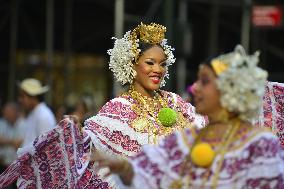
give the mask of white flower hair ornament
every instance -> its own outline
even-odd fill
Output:
[[[258,114],[261,107],[262,98],[264,94],[265,90],[265,86],[267,79],[268,73],[264,70],[258,67],[257,65],[259,61],[259,53],[258,51],[251,55],[246,55],[244,48],[240,45],[237,45],[234,51],[230,53],[222,55],[216,58],[211,61],[211,65],[218,77],[216,81],[219,90],[221,94],[221,105],[229,111],[237,113],[242,120],[250,121],[255,118]]]
[[[175,61],[173,53],[173,48],[167,44],[167,40],[165,37],[166,27],[158,24],[153,23],[146,25],[142,23],[136,27],[133,31],[127,31],[123,38],[119,39],[113,37],[112,39],[116,39],[115,40],[113,49],[109,49],[107,52],[110,56],[109,67],[117,81],[123,85],[127,84],[132,84],[133,80],[136,76],[136,72],[133,67],[135,62],[137,62],[140,55],[141,50],[139,48],[139,42],[142,42],[150,44],[156,44],[160,45],[163,49],[167,58],[166,63],[166,72],[160,86],[161,87],[165,85],[165,77],[169,78],[168,70],[168,66],[172,65]]]

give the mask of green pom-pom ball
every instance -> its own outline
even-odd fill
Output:
[[[169,108],[163,108],[159,111],[158,116],[158,118],[162,125],[166,127],[170,127],[174,124],[175,124],[177,119],[177,115],[175,111],[173,109]]]

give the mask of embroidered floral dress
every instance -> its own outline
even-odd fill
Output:
[[[258,121],[259,125],[263,125],[272,129],[273,133],[275,133],[278,137],[282,145],[284,146],[284,83],[272,82],[267,82],[267,84],[265,88],[265,93],[263,99],[263,104],[261,112]]]
[[[173,128],[163,128],[161,124],[157,122],[156,112],[142,111],[143,107],[138,101],[127,93],[110,101],[104,105],[97,115],[87,120],[82,131],[71,121],[67,119],[61,121],[57,127],[51,131],[39,137],[28,147],[21,150],[18,160],[11,165],[0,177],[0,188],[5,186],[18,178],[18,188],[116,188],[113,178],[105,180],[100,177],[104,170],[98,170],[94,164],[89,162],[90,149],[100,150],[111,155],[133,156],[140,151],[142,145],[156,142],[162,137],[171,133],[175,130],[181,129],[195,125],[201,127],[205,126],[205,119],[201,116],[195,113],[194,107],[184,101],[176,94],[164,91],[161,91],[161,95],[167,107],[173,108],[177,113],[177,121]]]
[[[111,156],[117,154],[122,155],[127,157],[135,155],[136,153],[140,151],[142,145],[155,143],[163,137],[177,130],[188,127],[192,127],[195,123],[200,128],[205,126],[205,118],[195,113],[195,108],[188,103],[187,103],[179,96],[173,93],[161,91],[161,95],[166,101],[166,106],[176,110],[178,115],[176,124],[169,128],[164,127],[157,121],[156,114],[159,112],[153,112],[154,115],[143,109],[139,101],[128,93],[126,93],[119,97],[112,100],[105,105],[96,116],[93,117],[86,121],[84,130],[91,138],[96,148]],[[114,182],[112,180],[108,180],[109,185],[114,186]],[[101,170],[98,174],[102,173],[105,170]],[[88,169],[87,171],[95,169]]]
[[[262,188],[271,189],[280,189],[284,188],[284,149],[280,144],[277,138],[270,131],[261,129],[251,129],[245,132],[239,132],[237,136],[233,141],[224,155],[224,160],[219,153],[215,158],[210,168],[203,168],[195,166],[189,158],[190,150],[194,143],[196,134],[194,130],[185,129],[185,131],[177,132],[169,136],[157,146],[145,145],[140,153],[133,157],[131,162],[134,168],[135,174],[132,184],[129,188],[138,188],[157,189],[176,189],[183,188],[198,189],[202,188],[207,189],[211,188],[226,189]],[[219,171],[218,170],[218,165],[221,165]]]

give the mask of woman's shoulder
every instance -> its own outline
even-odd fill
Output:
[[[94,116],[90,118],[93,118],[89,120],[92,120],[98,117],[116,117],[120,119],[123,118],[130,118],[134,116],[133,114],[134,114],[131,108],[132,104],[126,97],[122,96],[119,96],[110,100],[102,106],[98,113]]]
[[[119,96],[117,97],[116,97],[110,100],[103,105],[99,112],[105,111],[111,109],[115,109],[119,108],[118,109],[130,107],[132,103],[129,100],[129,99],[124,96]]]
[[[258,140],[259,144],[264,143],[266,143],[275,147],[277,146],[282,147],[283,151],[284,150],[283,145],[282,145],[280,140],[275,133],[273,133],[271,129],[264,126],[259,127],[261,126],[256,127],[256,125],[254,131],[256,133],[255,136],[255,140]]]
[[[160,90],[160,94],[161,92],[162,96],[166,96],[174,98],[178,98],[177,97],[181,98],[179,95],[173,92],[168,91],[164,90]]]
[[[270,128],[263,126],[250,125],[249,128],[248,136],[254,136],[249,138],[253,138],[251,139],[255,138],[259,138],[260,137],[265,138],[269,138],[274,140],[275,139],[276,141],[277,137],[272,131]]]
[[[190,103],[185,101],[180,95],[173,92],[162,90],[160,90],[161,95],[165,98],[166,98],[170,101],[171,101],[176,104],[180,104],[185,105],[183,104],[191,105]]]
[[[250,125],[247,129],[244,130],[240,129],[236,137],[237,137],[235,141],[234,149],[244,148],[246,149],[248,148],[252,150],[254,148],[260,149],[261,148],[265,150],[266,149],[270,149],[269,146],[280,147],[281,145],[279,140],[275,134],[268,128],[264,127]]]
[[[120,103],[128,105],[132,104],[131,103],[131,97],[129,95],[125,95],[123,94],[121,95],[116,97],[110,100],[108,103]]]

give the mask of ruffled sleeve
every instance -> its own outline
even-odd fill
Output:
[[[160,141],[160,145],[147,145],[143,146],[143,150],[138,154],[134,157],[131,158],[131,163],[135,171],[135,175],[130,188],[141,188],[142,185],[144,188],[151,189],[170,188],[174,180],[179,180],[180,176],[179,174],[183,165],[183,161],[187,156],[189,152],[188,145],[189,143],[193,143],[193,140],[191,136],[191,132],[189,129],[185,129],[185,130],[174,133],[165,138],[165,140]]]
[[[284,149],[281,145],[277,139],[272,133],[268,132],[264,132],[257,136],[251,141],[249,145],[247,145],[245,149],[247,158],[243,162],[243,167],[245,167],[247,171],[243,181],[243,187],[248,188],[266,188],[270,189],[275,188],[284,188]]]
[[[72,121],[68,119],[64,119],[52,130],[39,136],[28,146],[26,146],[22,149],[20,154],[16,161],[10,165],[6,171],[0,175],[0,188],[4,188],[17,179],[18,179],[17,184],[18,188],[41,188],[45,189],[50,188],[75,188],[76,183],[80,180],[81,174],[88,164],[89,150],[89,137],[82,134],[78,126]]]
[[[272,129],[273,133],[277,135],[282,145],[284,146],[284,85],[283,83],[271,82],[267,82],[263,99],[263,104],[260,113],[259,118],[257,121],[259,125],[263,125]]]
[[[112,100],[105,104],[96,116],[89,118],[91,119],[86,120],[84,130],[91,138],[96,148],[111,156],[115,154],[120,154],[126,156],[132,156],[140,151],[140,146],[148,143],[147,133],[142,133],[136,132],[131,126],[131,122],[138,116],[131,109],[131,103],[125,98],[120,97]]]

